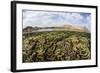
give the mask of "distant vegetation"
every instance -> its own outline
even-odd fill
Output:
[[[76,25],[65,25],[61,26],[57,27],[58,26],[52,27],[36,27],[28,26],[24,28],[23,27],[23,32],[32,32],[44,29],[47,30],[51,29],[55,31],[71,31],[84,32],[90,33],[90,30],[88,29],[86,28],[88,27]]]
[[[23,45],[22,51],[23,63],[38,62],[56,61],[63,61],[67,60],[65,61],[72,60],[82,60],[91,59],[91,40],[90,33],[83,32],[67,31],[48,31],[44,32],[38,32],[23,34],[23,40],[22,47]]]

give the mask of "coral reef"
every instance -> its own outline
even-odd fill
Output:
[[[67,31],[51,31],[47,32],[47,31],[45,32],[36,32],[29,34],[23,34],[23,43],[21,44],[23,44],[22,48],[23,46],[22,51],[22,57],[23,63],[39,62],[55,61],[66,61],[71,60],[69,61],[74,60],[82,60],[91,59],[91,40],[90,33],[83,32]]]

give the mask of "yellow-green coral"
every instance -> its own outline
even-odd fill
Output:
[[[90,39],[91,41],[90,33],[83,32],[79,32],[63,31],[51,31],[47,32],[39,32],[35,33],[34,31],[34,33],[30,35],[31,34],[23,34],[23,43],[22,47],[23,47],[22,49],[23,63],[36,62],[54,61],[62,61],[66,60],[64,61],[71,60],[80,60],[91,59],[91,43]]]

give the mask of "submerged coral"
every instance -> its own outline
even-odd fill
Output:
[[[28,34],[24,34],[23,37],[23,43],[22,54],[23,58],[21,59],[23,59],[23,63],[35,62],[39,62],[54,61],[75,60],[81,60],[90,59],[91,57],[91,48],[90,33],[83,32],[79,32],[65,31],[51,31],[49,32],[40,32]]]

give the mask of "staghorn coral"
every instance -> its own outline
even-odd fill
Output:
[[[30,35],[31,34],[24,34],[23,37],[22,55],[23,63],[38,62],[53,61],[62,61],[67,60],[65,61],[70,60],[80,60],[91,59],[91,48],[90,33],[82,32],[61,31],[51,31],[49,32],[40,32],[34,33]]]

